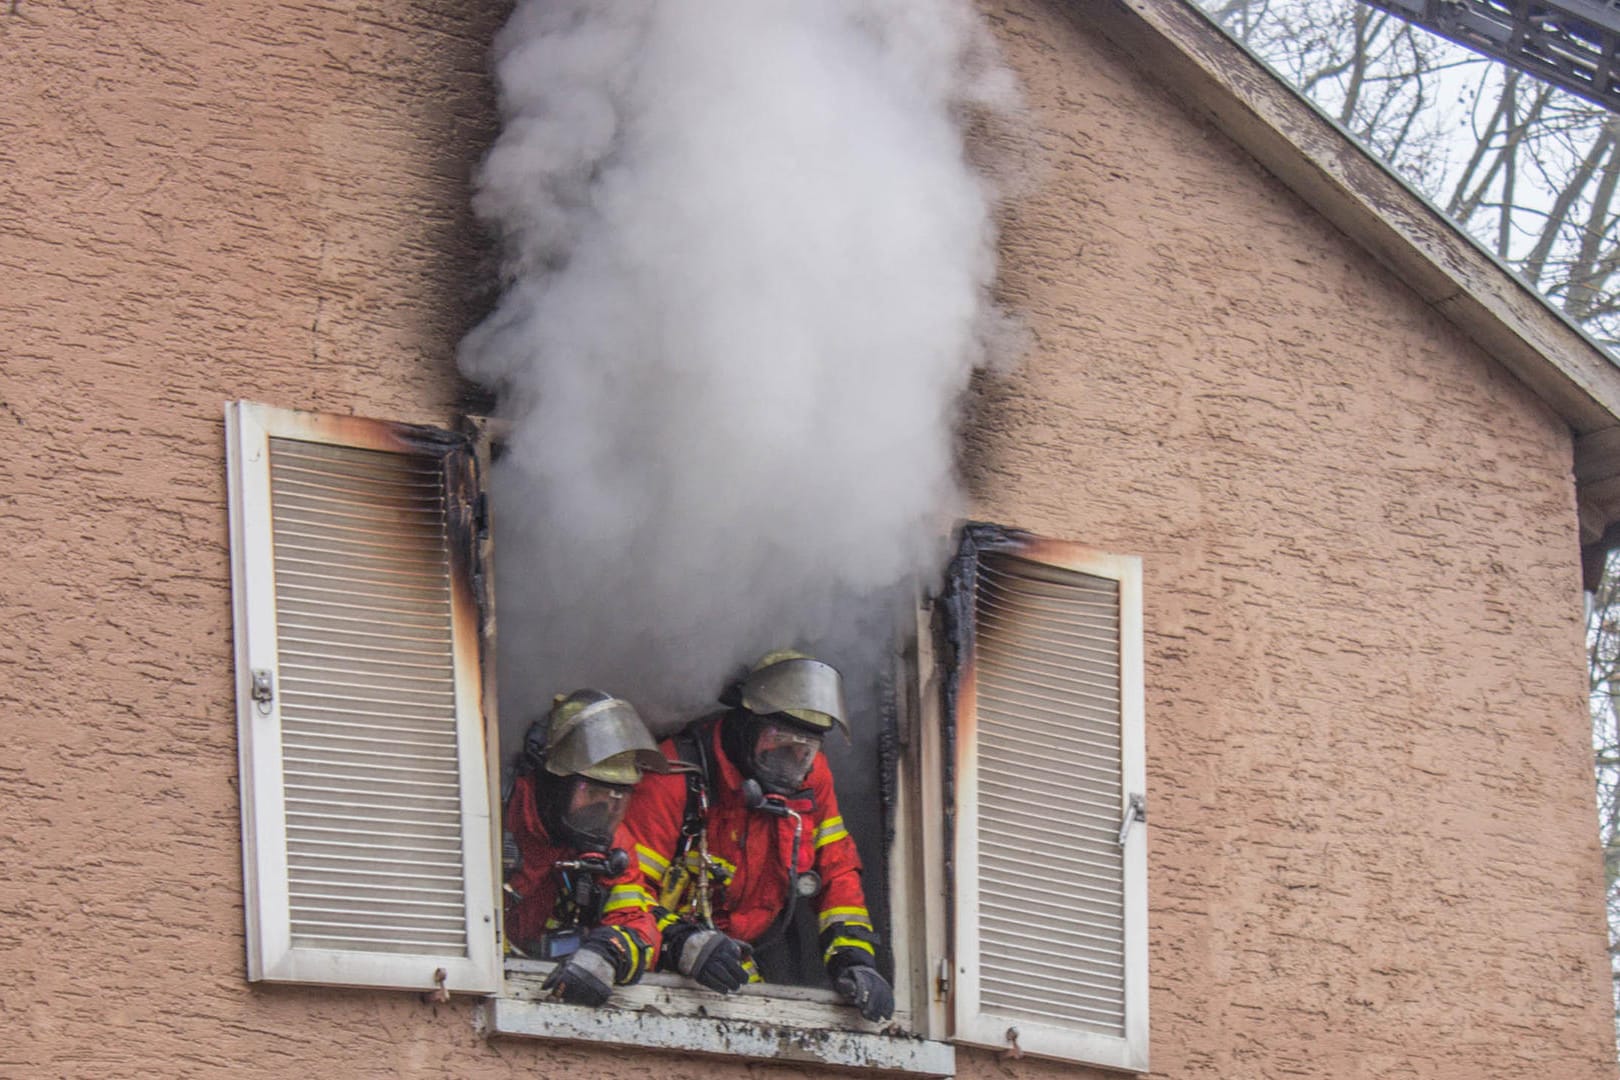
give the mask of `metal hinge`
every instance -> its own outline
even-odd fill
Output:
[[[253,669],[251,673],[251,697],[257,704],[257,711],[264,716],[270,714],[275,695],[273,672],[267,669]]]
[[[950,992],[950,961],[942,957],[938,965],[938,972],[936,980],[936,1000],[947,1000]]]
[[[1137,822],[1147,822],[1145,796],[1134,793],[1130,795],[1123,819],[1118,834],[1117,842],[1122,848],[1126,843],[1130,829]]]

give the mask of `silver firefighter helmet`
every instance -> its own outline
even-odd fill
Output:
[[[849,728],[841,675],[832,666],[796,651],[782,650],[764,656],[737,685],[737,700],[741,706],[758,716],[783,713],[814,729],[824,732],[836,725],[848,736]]]
[[[550,711],[545,750],[545,770],[557,776],[580,775],[609,784],[634,785],[642,772],[668,773],[673,770],[637,712],[628,702],[598,690],[582,689],[558,698]]]

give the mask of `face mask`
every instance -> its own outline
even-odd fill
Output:
[[[792,794],[801,788],[821,747],[822,736],[769,720],[760,721],[755,737],[751,756],[752,774],[766,790],[779,794]]]
[[[561,815],[562,824],[577,838],[588,842],[585,846],[598,850],[604,850],[611,845],[615,832],[625,816],[631,791],[629,787],[607,784],[580,776],[574,781]]]

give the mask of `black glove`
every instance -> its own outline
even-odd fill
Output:
[[[693,925],[682,933],[666,935],[664,948],[673,952],[673,964],[680,973],[694,979],[706,988],[722,993],[732,993],[751,979],[751,973],[746,964],[752,960],[751,947],[720,932]]]
[[[834,977],[834,988],[844,998],[859,1009],[864,1019],[875,1022],[890,1019],[894,1010],[894,996],[891,986],[872,965],[859,963],[846,963]]]
[[[605,1004],[610,997],[620,964],[613,931],[600,926],[589,934],[578,950],[555,968],[542,985],[542,989],[553,990],[565,1003],[595,1007]]]

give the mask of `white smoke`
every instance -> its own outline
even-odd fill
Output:
[[[974,116],[1010,108],[1017,93],[967,0],[521,0],[495,46],[503,128],[480,173],[474,207],[502,236],[507,283],[497,310],[463,342],[459,359],[466,375],[495,389],[514,430],[493,478],[502,710],[509,732],[560,692],[590,684],[627,697],[664,725],[708,705],[737,666],[775,647],[829,641],[847,653],[861,602],[939,564],[939,541],[956,508],[953,444],[954,409],[997,318],[988,299],[996,252],[990,188],[968,163],[962,126]]]

